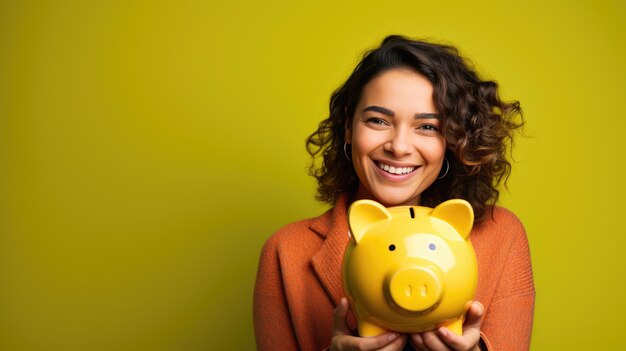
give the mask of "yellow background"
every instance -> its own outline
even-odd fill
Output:
[[[314,181],[304,173],[309,160],[304,150],[304,139],[326,115],[329,94],[348,76],[362,52],[393,32],[457,44],[485,76],[500,81],[504,99],[520,99],[525,112],[528,137],[518,140],[515,170],[502,203],[517,213],[526,225],[531,244],[537,294],[535,325],[532,343],[534,350],[609,349],[622,344],[626,263],[624,162],[626,29],[624,1],[358,1],[346,2],[324,1],[225,1],[0,1],[0,350],[172,350],[253,349],[252,292],[259,251],[265,239],[285,223],[320,213],[326,207],[314,201]]]

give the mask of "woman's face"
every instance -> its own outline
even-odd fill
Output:
[[[351,144],[353,165],[359,178],[358,199],[373,199],[387,206],[415,205],[420,203],[420,194],[432,184],[437,178],[443,163],[446,143],[440,131],[440,121],[432,98],[433,86],[424,76],[409,69],[392,69],[375,77],[363,89],[362,96],[356,108],[351,125],[346,132],[346,141]]]

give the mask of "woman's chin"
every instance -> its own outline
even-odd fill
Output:
[[[409,189],[398,187],[377,187],[371,191],[363,186],[360,186],[357,192],[356,199],[368,199],[376,201],[387,207],[402,206],[415,206],[419,204],[420,194],[417,189],[413,188]]]
[[[375,196],[374,199],[382,204],[387,207],[402,206],[414,206],[419,204],[419,195],[411,197],[407,197],[405,192],[398,194],[393,193],[395,192],[384,192],[386,193],[376,194],[379,196]]]

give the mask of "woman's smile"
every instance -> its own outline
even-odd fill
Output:
[[[402,166],[398,165],[394,166],[389,164],[388,162],[386,163],[379,161],[375,161],[376,165],[382,170],[388,173],[395,175],[405,175],[413,172],[417,167],[415,166]]]

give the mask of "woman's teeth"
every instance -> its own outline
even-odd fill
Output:
[[[395,167],[391,166],[378,162],[377,165],[379,168],[389,173],[400,175],[409,173],[413,171],[417,167]]]

